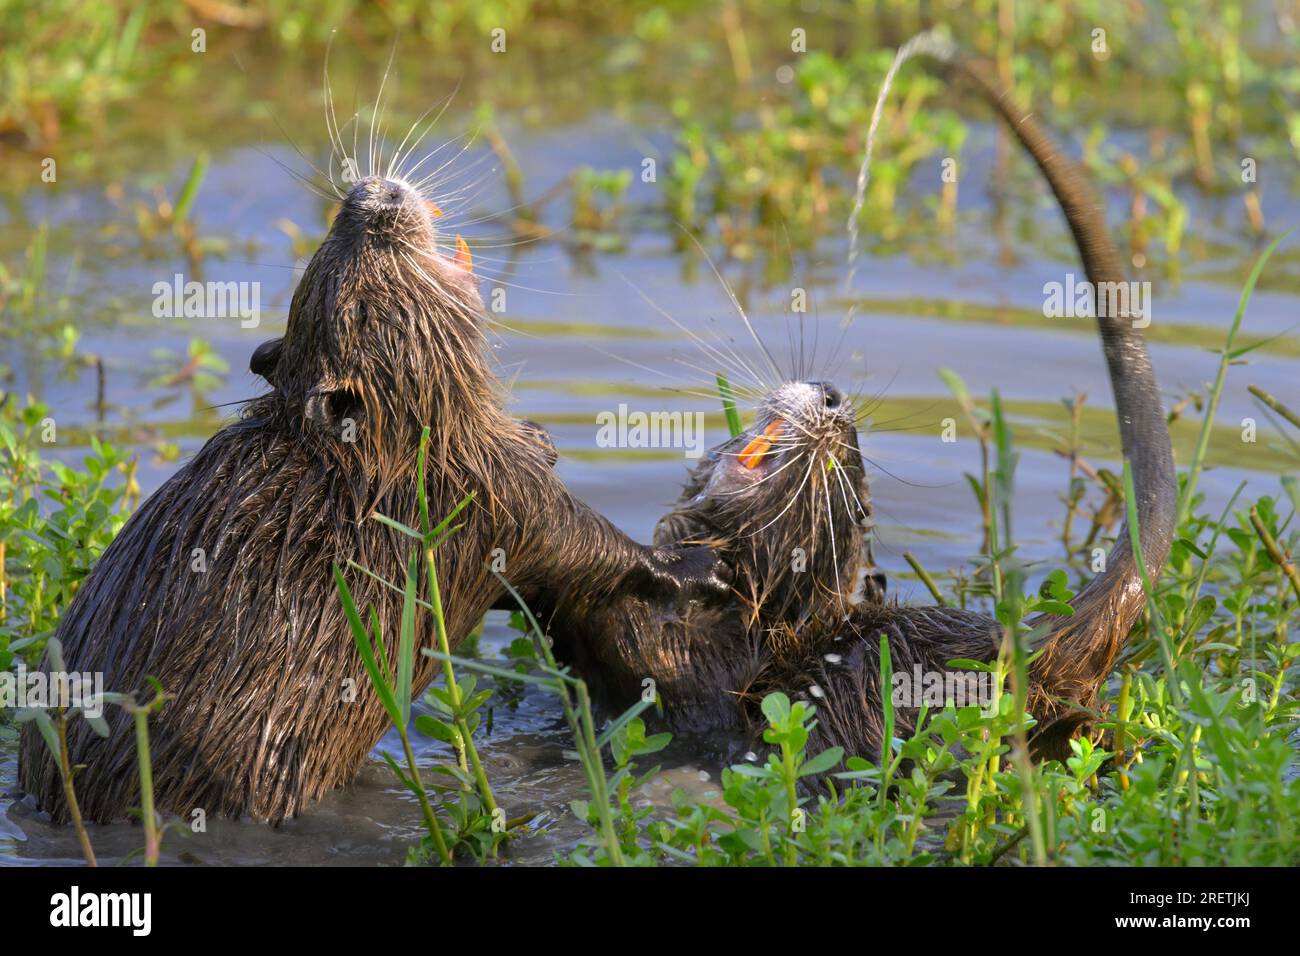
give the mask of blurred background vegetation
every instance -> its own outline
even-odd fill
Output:
[[[1257,189],[1243,188],[1241,161],[1247,157],[1293,187],[1300,140],[1300,71],[1295,4],[1186,0],[1019,3],[1007,0],[807,2],[800,4],[642,0],[598,6],[564,0],[453,0],[434,4],[396,0],[381,3],[190,0],[180,3],[53,0],[39,5],[7,0],[0,4],[0,124],[6,179],[14,183],[27,154],[57,149],[72,160],[62,170],[103,180],[143,172],[129,144],[148,131],[159,165],[195,131],[217,129],[228,148],[275,136],[275,122],[315,143],[321,128],[320,61],[334,36],[337,100],[349,102],[356,83],[369,92],[394,41],[405,97],[394,103],[389,125],[396,130],[457,83],[461,101],[552,124],[603,110],[631,112],[675,131],[663,164],[663,212],[693,228],[718,230],[735,252],[811,241],[820,231],[841,229],[847,191],[842,187],[860,155],[866,116],[893,47],[920,28],[945,22],[966,48],[990,58],[1020,101],[1051,112],[1051,126],[1070,131],[1100,179],[1125,190],[1131,204],[1130,245],[1139,262],[1175,256],[1190,238],[1194,254],[1214,256],[1214,239],[1187,234],[1187,210],[1175,187],[1189,183],[1208,196],[1231,195],[1235,209],[1224,214],[1229,231],[1259,234],[1265,227]],[[898,235],[905,226],[894,208],[914,166],[932,155],[960,156],[968,132],[939,81],[911,69],[890,106],[870,210]],[[497,29],[505,30],[506,55],[528,65],[503,71],[490,43]],[[942,225],[957,199],[952,189],[934,213]],[[205,53],[193,53],[195,29],[205,30]],[[795,29],[804,31],[806,52],[793,52]],[[348,73],[362,61],[372,75]]]

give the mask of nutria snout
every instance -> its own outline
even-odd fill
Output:
[[[368,238],[409,244],[421,249],[432,249],[436,235],[434,219],[426,200],[404,181],[399,179],[376,177],[367,177],[358,181],[344,197],[338,215],[355,221]]]

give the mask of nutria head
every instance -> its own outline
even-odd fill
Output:
[[[799,626],[814,616],[843,617],[850,605],[864,598],[883,598],[883,580],[875,571],[869,556],[870,497],[858,441],[856,410],[835,386],[827,382],[789,382],[770,392],[759,407],[753,426],[711,451],[695,470],[677,506],[656,527],[655,544],[712,543],[736,572],[736,586],[752,604],[754,621],[768,627],[784,624]]]
[[[362,506],[373,502],[399,477],[410,472],[423,427],[432,426],[434,467],[443,471],[459,466],[486,479],[491,473],[485,449],[507,426],[485,349],[480,299],[464,253],[443,255],[434,221],[435,205],[402,179],[373,176],[358,181],[343,199],[325,240],[312,258],[294,294],[284,337],[265,376],[276,386],[269,399],[275,411],[324,454],[337,459]],[[268,409],[265,400],[256,404],[254,414]]]

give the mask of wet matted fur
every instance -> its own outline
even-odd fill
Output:
[[[281,821],[352,777],[389,722],[361,666],[330,571],[344,566],[356,604],[375,608],[390,659],[395,657],[402,595],[345,566],[350,559],[391,581],[401,581],[412,540],[369,518],[376,511],[410,526],[419,526],[415,465],[422,429],[433,428],[426,488],[434,521],[472,493],[459,529],[437,554],[450,642],[458,644],[503,592],[486,563],[500,548],[507,576],[523,590],[563,595],[577,583],[588,601],[630,586],[673,605],[679,595],[726,591],[705,551],[665,554],[632,542],[567,492],[553,471],[554,452],[535,427],[507,416],[485,343],[477,287],[466,269],[439,254],[433,223],[422,197],[402,181],[370,177],[353,187],[294,293],[285,337],[259,349],[252,364],[275,388],[244,407],[240,420],[217,433],[143,504],[97,562],[65,614],[57,633],[69,669],[101,672],[110,691],[143,691],[146,675],[158,679],[171,699],[150,723],[156,802],[160,810]],[[71,725],[69,745],[83,815],[98,822],[120,818],[139,801],[133,737],[126,713],[109,708],[110,737],[102,739],[82,720]],[[28,727],[21,745],[19,782],[55,820],[67,819],[59,773],[37,732]],[[413,683],[418,692],[434,677],[435,662],[419,654]],[[432,619],[420,613],[416,646],[433,646]]]

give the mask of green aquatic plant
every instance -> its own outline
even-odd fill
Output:
[[[47,641],[93,563],[124,524],[129,512],[128,493],[134,481],[134,457],[90,435],[90,450],[77,468],[48,456],[58,446],[59,426],[45,405],[32,401],[17,409],[14,395],[7,395],[0,403],[0,667],[9,667],[19,654],[31,665],[40,659]]]
[[[378,513],[372,518],[419,542],[408,558],[405,586],[382,582],[404,593],[395,674],[389,667],[378,619],[371,611],[369,629],[358,612],[341,570],[335,565],[334,576],[355,643],[369,677],[401,739],[406,760],[404,770],[387,753],[383,755],[391,770],[419,800],[429,839],[440,863],[450,863],[457,845],[466,845],[479,854],[492,854],[506,828],[472,738],[481,721],[479,710],[491,695],[489,691],[476,691],[476,678],[457,680],[450,654],[436,566],[436,552],[440,543],[456,531],[455,518],[472,502],[468,496],[434,526],[431,521],[425,487],[425,470],[431,430],[424,428],[416,467],[421,525],[417,530]],[[457,765],[437,768],[454,779],[458,797],[456,841],[449,842],[432,806],[411,746],[409,732],[412,724],[423,733],[452,745],[457,755]],[[429,690],[427,700],[451,722],[422,714],[411,720],[412,683],[416,651],[415,643],[415,618],[420,607],[431,613],[446,686]],[[426,574],[426,599],[420,599],[416,577],[422,561]],[[374,573],[353,565],[369,575]]]
[[[572,194],[571,209],[571,228],[576,242],[584,248],[605,252],[620,251],[625,241],[618,231],[625,210],[625,195],[632,179],[631,170],[597,170],[582,165],[570,175],[570,186]]]
[[[389,667],[378,619],[371,615],[372,633],[363,622],[340,569],[335,564],[333,572],[355,645],[376,693],[393,723],[401,741],[406,761],[405,771],[384,751],[381,755],[397,777],[416,797],[420,805],[428,835],[437,851],[438,859],[446,865],[452,862],[451,850],[432,806],[412,750],[409,737],[411,684],[414,657],[413,626],[416,603],[416,555],[412,553],[408,565],[398,649],[398,662],[396,679]]]
[[[66,734],[69,721],[81,715],[100,736],[107,736],[110,730],[102,715],[91,716],[86,712],[94,703],[83,698],[82,704],[67,703],[49,708],[30,707],[17,711],[14,722],[20,725],[31,721],[37,729],[55,761],[62,780],[64,798],[68,806],[70,821],[75,830],[82,853],[88,866],[95,868],[98,864],[85,827],[76,795],[74,779],[76,768],[71,765]],[[62,654],[61,644],[56,638],[50,638],[47,650],[51,672],[68,674]],[[85,694],[88,689],[83,687],[80,692]]]
[[[145,835],[143,853],[146,867],[156,866],[160,858],[163,829],[155,809],[147,717],[161,708],[167,699],[160,684],[151,677],[145,677],[155,695],[143,704],[137,704],[131,694],[111,692],[97,692],[77,675],[70,674],[64,661],[61,644],[57,638],[50,638],[47,647],[48,670],[51,675],[61,674],[76,679],[69,686],[72,699],[46,707],[30,706],[18,709],[13,718],[16,725],[31,723],[40,734],[59,770],[70,819],[87,866],[97,867],[98,863],[83,820],[76,794],[75,776],[80,767],[71,763],[68,745],[68,726],[71,721],[79,717],[85,720],[98,735],[107,738],[111,730],[101,712],[105,704],[119,706],[132,716],[136,747],[141,803],[139,812]],[[138,850],[124,857],[123,863],[129,861]]]
[[[1179,519],[1183,521],[1187,516],[1200,474],[1203,469],[1211,431],[1230,365],[1254,349],[1253,345],[1234,348],[1235,339],[1257,282],[1269,258],[1280,244],[1290,233],[1286,232],[1280,235],[1260,254],[1244,286],[1221,353],[1215,381],[1210,391],[1206,411],[1202,419],[1200,435],[1180,497]]]

